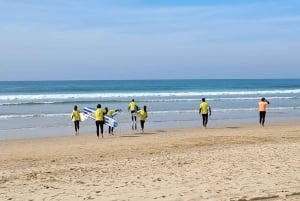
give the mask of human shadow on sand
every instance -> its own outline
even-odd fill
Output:
[[[163,130],[157,130],[154,132],[167,132],[169,131]]]

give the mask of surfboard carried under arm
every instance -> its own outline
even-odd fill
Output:
[[[94,108],[88,107],[84,107],[83,110],[83,114],[87,117],[92,119],[95,120],[95,113],[96,109]],[[118,126],[118,122],[114,119],[110,117],[109,118],[106,114],[105,116],[104,114],[105,124],[112,127],[116,127]],[[114,117],[117,113],[114,115],[113,115]]]

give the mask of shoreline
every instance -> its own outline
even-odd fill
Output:
[[[57,127],[53,126],[49,127],[33,127],[13,129],[8,129],[0,130],[0,141],[29,139],[40,138],[65,137],[71,136],[75,133],[73,122],[68,121],[66,126],[61,126],[61,125]],[[172,121],[165,122],[149,121],[146,122],[145,129],[150,131],[161,130],[174,130],[182,128],[186,129],[193,128],[202,128],[202,121],[201,117],[197,115],[194,120]],[[258,122],[258,116],[257,118],[243,119],[227,119],[223,120],[215,119],[209,119],[208,127],[213,128],[231,126],[239,127],[255,125],[260,126],[255,122]],[[300,121],[300,117],[296,116],[281,118],[283,117],[267,117],[266,126],[271,125],[291,123],[298,122]],[[94,122],[87,120],[89,122],[82,122],[80,125],[80,129],[81,135],[90,135],[91,133],[95,133],[95,129]],[[132,132],[131,129],[131,122],[128,121],[127,123],[123,123],[118,126],[115,130],[116,134],[128,133]],[[104,125],[104,135],[107,136],[108,134],[108,127]],[[138,121],[138,132],[140,129],[140,125]]]
[[[296,201],[300,199],[300,177],[299,166],[300,158],[299,154],[300,146],[300,125],[296,121],[292,123],[285,122],[269,124],[264,127],[257,125],[221,126],[204,129],[199,127],[158,130],[146,130],[145,134],[128,132],[123,132],[111,137],[106,136],[98,141],[95,134],[87,134],[76,136],[71,136],[25,139],[0,141],[1,152],[0,157],[0,196],[8,200],[43,200],[84,200],[88,199],[103,200],[221,200],[242,201],[271,199],[276,200]]]

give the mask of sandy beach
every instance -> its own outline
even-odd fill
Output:
[[[148,130],[143,134],[137,132],[119,133],[115,136],[105,135],[104,139],[97,140],[95,133],[76,136],[19,140],[0,141],[0,200],[144,200],[154,200],[195,201],[202,200],[231,201],[278,200],[293,201],[300,200],[300,126],[298,122],[268,125],[264,128],[257,125],[248,125],[228,127],[224,126],[207,128],[194,128],[170,130]]]

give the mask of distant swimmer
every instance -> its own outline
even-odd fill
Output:
[[[71,119],[73,120],[75,128],[75,135],[78,135],[79,133],[79,124],[81,123],[79,123],[81,119],[80,116],[80,111],[78,109],[77,105],[75,105],[73,110],[72,112]]]
[[[102,139],[103,137],[103,133],[104,117],[104,112],[101,107],[101,104],[98,104],[97,107],[96,112],[95,110],[96,129],[98,140],[99,138],[99,126],[101,130]]]
[[[267,105],[271,103],[270,102],[264,98],[261,98],[261,100],[258,104],[259,110],[259,122],[261,126],[264,126],[266,113]]]
[[[199,114],[203,115],[202,116],[203,123],[203,127],[206,128],[208,121],[208,115],[211,116],[211,109],[209,105],[205,100],[205,98],[202,98],[202,102],[200,103],[199,110]]]
[[[147,106],[144,106],[143,109],[139,110],[138,112],[140,119],[140,123],[142,131],[143,134],[144,132],[144,125],[146,120],[148,116],[147,110]]]
[[[134,99],[133,98],[129,104],[128,109],[129,112],[130,110],[132,122],[132,130],[137,130],[136,115],[136,114],[139,109]]]

